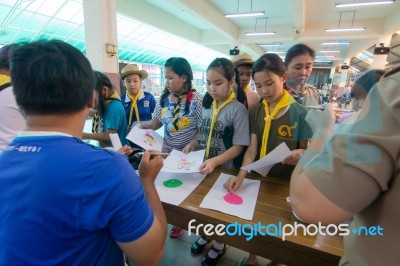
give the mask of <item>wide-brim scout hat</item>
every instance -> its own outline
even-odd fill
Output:
[[[122,80],[124,80],[125,77],[132,74],[138,74],[142,80],[146,79],[148,75],[148,72],[145,70],[139,70],[139,69],[136,64],[128,64],[121,70],[121,74],[120,75]]]
[[[254,63],[254,62],[252,58],[249,54],[245,53],[235,56],[232,60],[231,60],[235,68],[241,65],[253,65]]]

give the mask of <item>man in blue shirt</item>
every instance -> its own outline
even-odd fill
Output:
[[[0,156],[0,265],[124,265],[123,253],[137,265],[155,265],[162,256],[166,231],[166,218],[154,185],[154,180],[162,165],[162,158],[145,153],[139,168],[139,178],[135,173],[124,155],[88,145],[81,141],[83,126],[89,110],[94,104],[93,92],[94,80],[93,74],[89,61],[78,50],[63,42],[53,41],[40,41],[23,45],[13,50],[11,58],[11,76],[17,103],[27,115],[26,128],[6,148]]]

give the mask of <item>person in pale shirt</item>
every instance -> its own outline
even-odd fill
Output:
[[[11,79],[9,71],[10,69],[10,56],[11,52],[16,46],[16,44],[12,44],[4,46],[0,50],[0,154],[16,135],[20,131],[25,127],[25,116],[24,114],[17,105],[11,84]]]
[[[250,85],[252,72],[252,67],[254,63],[253,59],[252,58],[249,54],[245,53],[236,56],[231,60],[233,64],[237,71],[240,84],[240,86],[245,89],[244,90],[246,94],[247,100],[247,108],[249,112],[257,105],[260,100],[259,96],[256,92],[252,90]]]
[[[399,198],[400,188],[400,133],[400,96],[399,92],[400,82],[400,69],[399,67],[384,74],[368,93],[365,103],[359,112],[355,113],[350,124],[341,126],[339,131],[335,131],[335,119],[333,106],[328,104],[324,111],[316,110],[309,110],[306,118],[314,133],[308,149],[302,156],[292,174],[290,189],[291,206],[295,215],[306,223],[337,224],[346,223],[351,220],[348,228],[349,232],[343,237],[344,245],[344,254],[338,265],[342,266],[359,265],[398,265],[400,230],[398,230],[400,221],[400,202]]]
[[[291,47],[286,53],[284,62],[288,73],[288,77],[286,83],[288,91],[295,100],[299,103],[305,106],[313,106],[321,104],[322,102],[319,92],[315,87],[307,83],[308,80],[312,72],[314,59],[315,59],[315,51],[310,47],[304,44],[300,43]]]

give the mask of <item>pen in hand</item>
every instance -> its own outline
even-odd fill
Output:
[[[150,155],[153,156],[157,155],[166,156],[170,155],[170,153],[165,153],[154,151],[149,151]],[[136,154],[141,155],[142,155],[146,152],[139,152]]]

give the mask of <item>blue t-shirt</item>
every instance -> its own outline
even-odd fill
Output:
[[[148,121],[152,119],[152,114],[155,108],[156,104],[155,98],[152,94],[143,91],[142,95],[140,95],[137,101],[137,104],[140,121]],[[129,118],[131,109],[132,101],[128,98],[126,94],[125,94],[121,96],[121,101],[123,105],[126,114],[127,122],[128,127],[130,127],[132,123],[136,121],[135,109],[133,111],[131,124],[129,124]]]
[[[89,145],[76,138],[58,135],[50,136],[18,136],[0,155],[0,265],[124,265],[123,254],[116,242],[129,242],[138,239],[148,231],[154,221],[154,215],[147,201],[139,178],[123,155]]]
[[[112,129],[116,130],[122,144],[123,145],[129,144],[126,138],[126,137],[128,133],[128,129],[127,128],[125,111],[123,107],[121,102],[118,100],[111,100],[107,105],[104,115],[103,121],[104,133],[105,131],[106,133],[107,129]]]

